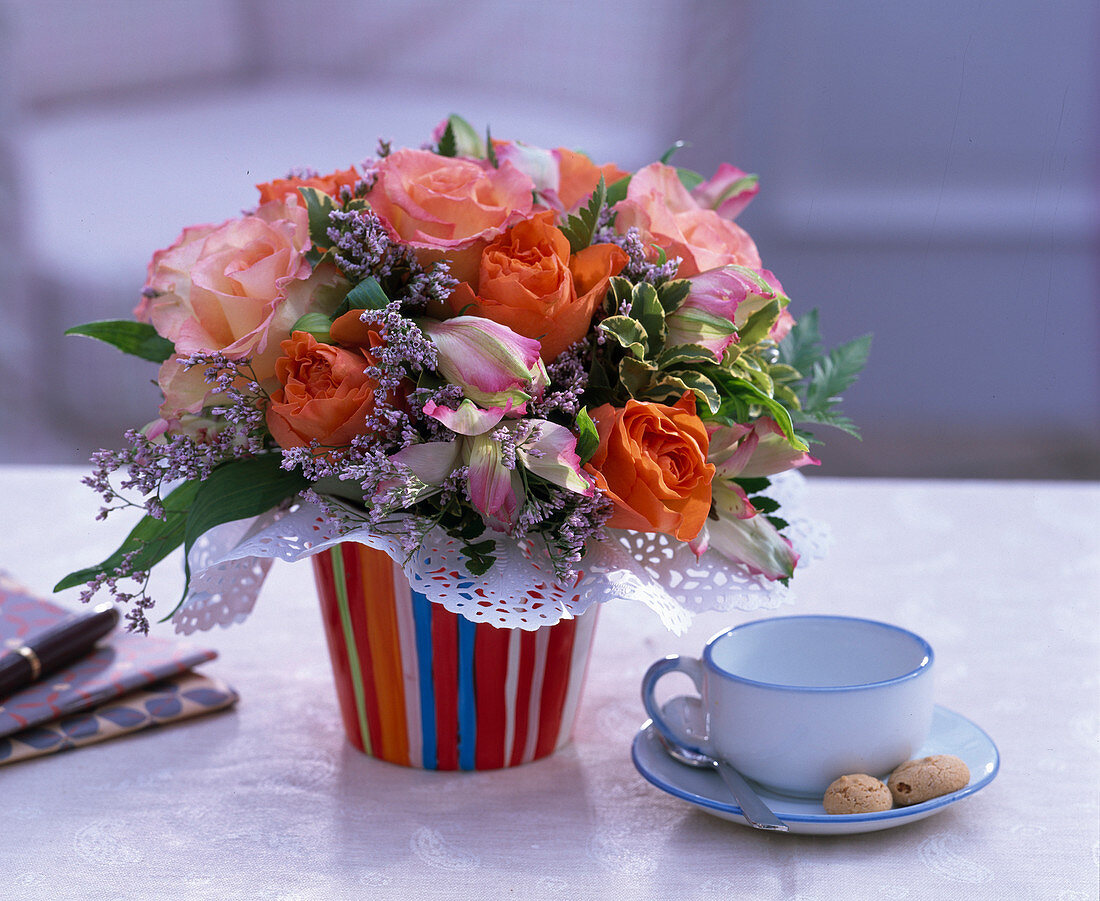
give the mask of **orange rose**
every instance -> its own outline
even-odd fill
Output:
[[[309,333],[295,332],[281,344],[284,354],[276,363],[276,376],[283,387],[272,395],[266,418],[269,430],[278,444],[285,448],[308,446],[314,440],[326,447],[340,447],[349,444],[352,438],[366,430],[366,417],[373,411],[376,382],[363,372],[370,362],[362,353],[317,342]]]
[[[600,436],[599,447],[584,469],[596,479],[597,488],[614,502],[614,512],[608,523],[610,527],[669,534],[684,542],[696,537],[705,523],[711,507],[711,485],[716,466],[707,462],[709,443],[706,428],[695,412],[694,395],[688,392],[673,406],[629,400],[624,408],[615,408],[606,404],[590,412]]]
[[[424,150],[402,149],[392,153],[378,162],[376,183],[365,199],[394,237],[413,248],[420,262],[426,265],[444,258],[451,263],[451,274],[462,281],[474,277],[481,249],[509,226],[528,215],[532,209],[534,185],[530,178],[507,162],[497,169],[485,162],[445,157]]]
[[[458,315],[464,310],[507,326],[520,335],[540,340],[542,361],[549,362],[588,332],[595,308],[602,301],[610,278],[620,272],[628,259],[622,249],[610,244],[593,245],[571,257],[568,239],[553,223],[553,213],[545,210],[518,224],[487,246],[482,254],[476,294],[465,281],[451,294],[450,303],[453,312]]]
[[[602,175],[608,187],[631,173],[619,169],[613,162],[598,167],[585,154],[559,147],[555,152],[558,158],[559,170],[558,198],[565,210],[573,210],[595,190]]]
[[[326,175],[303,178],[293,176],[256,185],[260,193],[261,204],[274,200],[283,200],[289,197],[299,197],[298,187],[311,187],[336,198],[342,186],[352,188],[361,177],[353,166],[345,170],[340,170]]]
[[[748,232],[712,209],[703,207],[684,187],[673,167],[654,162],[640,170],[632,177],[625,199],[615,206],[617,231],[624,235],[630,226],[637,227],[645,244],[655,244],[666,252],[669,257],[678,257],[682,260],[677,277],[685,278],[725,265],[734,264],[754,269],[763,268],[757,249]]]

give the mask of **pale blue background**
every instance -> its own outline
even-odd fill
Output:
[[[1100,478],[1100,316],[1097,301],[1097,4],[1086,2],[713,2],[406,3],[330,2],[321,18],[292,0],[6,0],[0,4],[0,192],[7,211],[0,232],[6,251],[0,271],[0,378],[0,461],[80,461],[127,426],[150,420],[157,399],[150,368],[60,331],[80,321],[129,315],[152,251],[171,242],[185,224],[225,219],[254,201],[251,185],[295,166],[340,167],[372,153],[378,135],[416,145],[448,111],[492,124],[494,135],[585,148],[598,158],[634,168],[658,156],[677,137],[693,142],[676,161],[708,172],[724,159],[761,175],[763,189],[742,219],[800,311],[817,305],[830,343],[874,331],[872,361],[846,406],[864,429],[864,443],[836,437],[821,450],[826,474]]]

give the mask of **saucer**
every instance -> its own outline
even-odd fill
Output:
[[[938,706],[934,710],[930,736],[912,757],[916,758],[943,753],[956,755],[966,763],[971,775],[971,782],[963,789],[919,804],[866,814],[830,815],[825,813],[820,799],[805,799],[781,795],[754,784],[761,797],[794,834],[852,834],[888,829],[925,818],[972,795],[989,784],[999,771],[999,752],[990,737],[974,723],[957,713]],[[723,819],[747,825],[740,808],[733,801],[717,773],[710,770],[692,768],[671,759],[664,750],[651,723],[648,719],[633,740],[632,760],[643,777],[660,789]]]

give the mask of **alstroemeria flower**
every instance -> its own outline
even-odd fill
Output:
[[[792,577],[799,558],[789,541],[781,535],[767,518],[753,509],[738,486],[716,480],[712,487],[716,518],[708,518],[701,531],[689,544],[698,557],[708,550],[713,550],[733,561],[741,563],[772,580]],[[743,515],[751,509],[750,515]]]
[[[438,353],[437,370],[448,382],[462,388],[465,397],[485,408],[513,408],[522,413],[527,400],[540,396],[550,381],[540,357],[540,345],[538,341],[517,334],[506,326],[478,316],[459,316],[445,321],[421,319],[416,324],[433,342]]]
[[[779,300],[785,304],[787,300],[774,276],[767,270],[755,271],[739,265],[728,265],[706,271],[689,278],[690,292],[680,307],[666,317],[669,345],[693,344],[705,347],[720,360],[725,352],[737,339],[737,328],[745,324],[753,313],[772,301]]]
[[[768,476],[805,465],[816,465],[820,462],[807,453],[793,448],[775,421],[766,417],[749,424],[723,426],[708,424],[709,442],[708,461],[715,465],[711,513],[699,535],[689,545],[698,556],[711,549],[732,560],[741,562],[772,580],[791,577],[799,556],[766,517],[753,506],[744,490],[732,479]]]
[[[758,176],[746,173],[738,168],[727,163],[722,163],[712,177],[693,188],[690,193],[700,206],[716,211],[722,218],[734,220],[759,191]]]
[[[590,497],[594,490],[592,481],[582,473],[576,449],[576,438],[566,427],[544,420],[515,420],[503,422],[504,410],[475,411],[469,401],[464,401],[456,412],[432,403],[425,405],[425,413],[445,424],[455,423],[464,429],[454,442],[432,442],[406,447],[390,459],[407,467],[425,487],[417,496],[418,500],[433,493],[454,470],[463,465],[467,466],[467,485],[472,503],[492,528],[507,532],[515,523],[524,502],[524,483],[519,471],[519,466],[557,486]]]
[[[807,465],[821,465],[819,461],[806,452],[793,448],[777,423],[772,418],[762,417],[750,424],[738,424],[731,426],[708,424],[710,438],[708,461],[716,465],[716,480],[743,477],[747,478],[764,477]]]

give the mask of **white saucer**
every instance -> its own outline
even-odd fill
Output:
[[[914,757],[943,753],[956,755],[966,763],[971,775],[971,782],[962,790],[919,804],[870,814],[826,815],[819,799],[803,799],[780,795],[755,785],[762,798],[793,834],[849,834],[883,830],[922,819],[974,794],[993,780],[999,769],[999,752],[990,737],[974,723],[959,714],[936,706],[930,736]],[[747,825],[740,808],[734,803],[717,773],[709,770],[692,768],[671,759],[664,750],[651,724],[648,720],[634,738],[631,756],[637,769],[653,785],[718,817]]]

